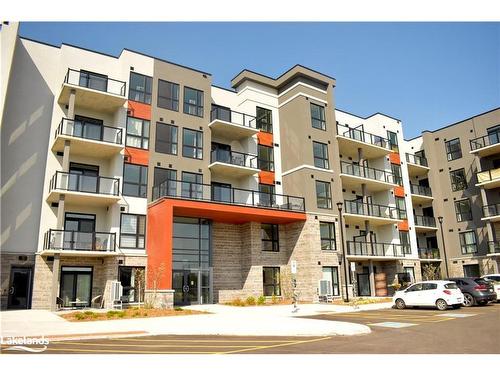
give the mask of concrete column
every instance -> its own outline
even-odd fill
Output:
[[[65,195],[61,194],[59,198],[57,214],[57,229],[63,229],[64,227],[65,213]]]
[[[371,260],[369,260],[369,264],[370,284],[370,290],[371,296],[375,296],[375,276],[374,272],[373,261]]]
[[[74,112],[75,104],[76,89],[71,89],[69,97],[68,109],[67,114],[68,119],[69,119],[73,120],[75,111]]]
[[[53,265],[52,270],[52,275],[51,296],[51,300],[50,304],[51,308],[51,311],[56,311],[57,308],[56,299],[58,297],[59,281],[60,259],[60,258],[59,254],[55,254],[54,257]]]
[[[63,172],[69,172],[70,160],[70,142],[69,140],[65,140],[63,154],[62,168]]]

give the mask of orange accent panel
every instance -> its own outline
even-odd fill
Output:
[[[126,147],[125,150],[125,154],[128,158],[127,164],[128,163],[143,165],[148,166],[149,156],[149,151],[147,150],[140,149],[128,147]]]
[[[151,105],[146,104],[129,100],[128,103],[128,109],[130,112],[130,116],[148,120],[151,120]]]
[[[405,196],[405,194],[404,187],[400,186],[394,188],[394,194],[396,197],[400,197],[404,198]]]
[[[401,164],[400,155],[401,154],[397,153],[393,152],[394,153],[389,154],[389,158],[391,163],[400,165]]]
[[[273,135],[274,134],[265,132],[259,131],[261,132],[257,133],[258,144],[260,144],[266,146],[273,147]]]
[[[260,172],[259,173],[259,183],[271,185],[274,185],[275,178],[275,174],[274,172],[266,171],[262,171]]]
[[[398,230],[403,231],[408,231],[409,229],[408,221],[407,220],[403,220],[405,221],[398,223]]]

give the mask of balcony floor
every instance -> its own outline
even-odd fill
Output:
[[[412,202],[418,204],[423,204],[432,202],[434,198],[432,196],[428,196],[416,194],[414,194],[412,192],[411,196]]]
[[[114,204],[118,202],[121,198],[120,196],[101,194],[88,193],[55,189],[49,193],[49,195],[47,198],[47,202],[51,203],[60,201],[59,200],[60,193],[65,195],[65,203],[82,205],[86,205],[95,207],[104,206],[109,206]]]
[[[358,148],[361,148],[363,151],[365,159],[372,159],[382,157],[391,153],[392,151],[389,149],[378,146],[349,138],[341,135],[337,135],[336,137],[338,141],[340,154],[357,158],[358,154]]]
[[[116,251],[97,251],[75,250],[62,250],[48,249],[44,249],[36,254],[43,256],[49,256],[58,255],[68,257],[108,257],[112,256],[123,255]]]
[[[475,185],[476,187],[480,187],[486,189],[494,189],[500,187],[500,178],[499,178],[491,180],[482,182]]]
[[[232,177],[239,178],[246,176],[254,175],[260,172],[260,170],[256,168],[252,168],[244,166],[236,165],[227,163],[219,162],[214,162],[209,165],[209,168],[212,172]]]
[[[480,156],[480,157],[484,157],[489,156],[500,153],[500,143],[497,143],[492,145],[486,146],[469,152],[472,154],[476,154]]]
[[[126,101],[126,97],[106,92],[70,84],[64,82],[58,100],[59,104],[65,105],[69,103],[70,92],[74,89],[76,93],[75,98],[75,105],[79,107],[92,109],[96,111],[109,112],[113,112],[124,105]]]
[[[95,157],[97,155],[100,157],[107,158],[120,153],[124,149],[123,145],[99,141],[64,135],[58,135],[53,144],[52,149],[53,152],[62,152],[64,149],[64,144],[66,140],[71,141],[71,154]]]
[[[407,167],[409,174],[410,177],[422,176],[427,174],[430,169],[430,168],[420,165],[407,162]]]
[[[219,136],[226,138],[235,139],[237,140],[245,138],[251,137],[259,132],[258,129],[229,122],[218,119],[215,119],[207,125],[211,128],[212,135]]]
[[[346,255],[346,259],[365,260],[388,261],[393,261],[402,259],[406,259],[413,260],[414,258],[409,257],[412,254],[408,254],[408,257],[403,256],[380,256],[360,255]]]
[[[494,215],[496,216],[482,217],[481,219],[482,221],[499,222],[500,222],[500,215]]]
[[[340,176],[342,180],[342,186],[349,189],[354,188],[359,188],[360,184],[365,184],[371,192],[375,192],[379,191],[390,190],[394,188],[399,186],[399,185],[372,179],[350,175],[349,174],[341,173]]]
[[[346,224],[364,225],[365,221],[369,221],[371,225],[378,226],[384,225],[395,224],[403,221],[399,219],[388,218],[384,218],[373,216],[355,214],[345,213],[343,214]]]
[[[437,227],[425,226],[419,225],[415,225],[415,231],[418,233],[423,233],[431,231],[437,231]]]

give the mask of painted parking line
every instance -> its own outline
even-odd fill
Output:
[[[388,328],[403,328],[419,325],[414,323],[393,322],[381,322],[379,323],[368,324],[371,326],[374,326]]]
[[[457,318],[461,318],[473,316],[475,316],[478,314],[474,314],[458,313],[444,313],[446,314],[441,314],[438,316],[450,317]]]
[[[177,342],[208,343],[229,343],[227,342],[236,343],[236,342],[243,343],[282,343],[295,342],[295,340],[256,340],[258,339],[252,340],[237,340],[229,339],[231,340],[225,339],[227,340],[221,339],[159,339],[131,338],[133,339],[125,338],[116,338],[109,341],[145,342]]]
[[[287,346],[297,345],[300,344],[316,342],[331,339],[331,337],[323,337],[321,338],[311,339],[307,340],[303,340],[286,343],[278,344],[274,345],[260,346],[252,348],[246,349],[237,350],[224,352],[225,353],[217,353],[220,354],[232,354],[245,352],[250,351],[269,349]]]

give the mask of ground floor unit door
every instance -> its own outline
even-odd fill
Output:
[[[370,279],[370,274],[368,273],[358,273],[357,276],[358,296],[370,296],[371,294]]]
[[[26,309],[30,308],[31,302],[32,273],[32,267],[12,267],[11,269],[9,289],[8,300],[8,309]]]
[[[92,281],[93,271],[92,267],[62,267],[61,271],[60,288],[60,297],[64,307],[89,307],[91,303],[92,293]]]
[[[212,303],[212,273],[211,269],[185,269],[183,270],[173,270],[173,278],[172,283],[174,291],[174,305],[182,305],[205,304]]]

